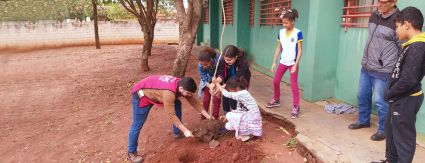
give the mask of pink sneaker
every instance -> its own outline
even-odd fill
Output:
[[[266,108],[268,108],[279,107],[280,105],[280,101],[278,100],[272,99],[271,101],[266,104]]]
[[[291,113],[291,118],[294,119],[299,117],[299,113],[300,109],[299,106],[294,105],[293,111]]]

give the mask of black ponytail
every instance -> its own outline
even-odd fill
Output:
[[[295,21],[299,16],[298,11],[295,9],[288,9],[290,10],[285,10],[283,14],[282,19],[289,19],[291,21]]]

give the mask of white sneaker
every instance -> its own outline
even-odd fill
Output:
[[[240,135],[238,139],[245,142],[246,141],[247,141],[251,138],[253,137],[249,135]]]

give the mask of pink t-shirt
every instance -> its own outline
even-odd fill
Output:
[[[167,75],[154,75],[146,78],[138,82],[132,87],[131,92],[133,94],[142,89],[164,90],[168,90],[174,92],[172,93],[177,93],[178,83],[181,79],[182,78],[179,78]],[[152,104],[162,106],[162,103],[156,103],[149,99],[150,98],[145,96],[140,99],[140,107],[145,107]]]

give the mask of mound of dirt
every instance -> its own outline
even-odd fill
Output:
[[[193,163],[202,163],[221,162],[248,163],[253,162],[257,163],[262,161],[261,160],[266,156],[262,151],[258,150],[257,145],[253,143],[245,143],[235,139],[232,137],[224,137],[221,142],[219,146],[213,149],[209,148],[207,144],[192,138],[186,138],[171,146],[162,152],[152,157],[147,159],[146,162],[170,162]]]
[[[222,121],[218,120],[203,120],[200,124],[200,125],[197,129],[193,130],[193,136],[203,142],[209,142],[214,139],[218,139],[219,137],[219,132],[220,128],[224,127],[224,123]]]

